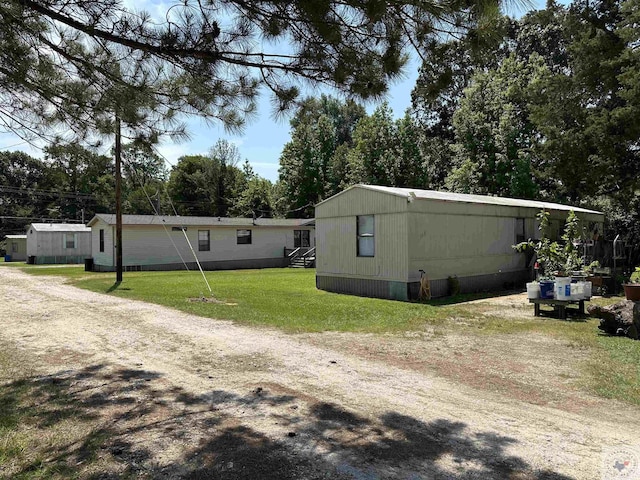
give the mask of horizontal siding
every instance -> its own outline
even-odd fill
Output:
[[[252,244],[237,244],[237,226],[225,227],[189,226],[186,231],[186,235],[197,257],[199,262],[240,262],[246,260],[284,258],[284,247],[292,249],[294,245],[294,230],[309,230],[311,245],[315,245],[314,229],[309,227],[265,227],[257,226],[250,228],[252,235]],[[123,227],[123,265],[131,266],[183,265],[183,261],[189,263],[195,260],[184,234],[180,231],[173,231],[170,226],[166,230],[161,226],[128,226]],[[94,264],[106,267],[115,265],[114,243],[115,228],[98,221],[92,228],[92,234],[95,239],[93,249]],[[198,234],[200,230],[210,231],[210,249],[206,251],[199,251]],[[99,228],[105,228],[105,253],[99,253]]]

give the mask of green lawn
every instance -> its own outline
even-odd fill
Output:
[[[201,297],[212,298],[199,272],[125,272],[123,283],[114,286],[115,273],[86,273],[81,269],[38,268],[28,270],[33,275],[62,275],[70,278],[70,283],[93,291],[112,294],[121,297],[149,301],[206,317],[232,320],[245,324],[273,326],[290,332],[351,331],[381,332],[416,329],[426,322],[433,323],[443,322],[438,307],[425,305],[374,299],[328,293],[315,289],[315,271],[310,269],[272,269],[205,272],[214,296],[220,303],[190,301]]]
[[[464,296],[427,303],[400,302],[329,293],[315,289],[315,270],[279,269],[224,271],[205,272],[218,303],[191,301],[200,297],[211,298],[199,272],[124,272],[124,282],[115,286],[115,273],[87,273],[82,266],[61,268],[57,267],[21,266],[32,275],[53,275],[66,277],[72,285],[98,292],[160,304],[205,317],[231,320],[244,324],[275,327],[291,333],[333,331],[382,333],[421,330],[427,325],[444,334],[453,332],[466,335],[486,335],[536,332],[562,339],[577,349],[589,349],[590,359],[585,366],[587,388],[601,396],[623,400],[640,405],[640,341],[599,335],[596,319],[577,322],[534,317],[527,314],[505,318],[485,314],[490,306],[464,303],[478,296]],[[597,303],[613,303],[620,298],[599,299]]]

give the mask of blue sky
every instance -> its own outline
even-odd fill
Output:
[[[225,132],[222,125],[208,125],[203,120],[196,118],[185,118],[191,139],[176,144],[168,140],[163,142],[156,149],[174,166],[181,155],[204,154],[220,139],[225,139],[235,144],[239,149],[242,160],[248,159],[255,172],[261,176],[275,182],[278,177],[279,157],[283,147],[290,139],[289,119],[285,117],[274,120],[268,95],[264,94],[260,98],[256,115],[248,123],[241,134]],[[411,92],[418,74],[418,63],[414,61],[409,64],[403,79],[392,85],[386,98],[396,116],[402,116],[411,103]],[[42,151],[25,143],[15,135],[7,134],[0,134],[0,150],[21,150],[35,157],[42,157]],[[366,108],[372,112],[378,104],[368,103]],[[307,96],[319,95],[321,93],[312,90],[305,92]],[[111,146],[107,146],[100,152],[108,154]],[[331,94],[330,90],[324,93]]]
[[[272,181],[276,181],[278,177],[279,157],[283,147],[290,139],[289,118],[272,119],[271,106],[267,94],[260,97],[257,114],[253,120],[248,123],[242,135],[225,133],[223,126],[206,127],[202,122],[194,119],[188,122],[192,136],[191,141],[180,144],[174,144],[166,143],[159,147],[159,151],[169,160],[173,163],[181,155],[188,153],[205,153],[219,139],[226,139],[236,145],[241,153],[242,161],[246,158],[251,164],[257,174]],[[394,112],[395,116],[402,116],[411,103],[411,92],[418,75],[418,63],[414,61],[408,67],[403,79],[392,85],[386,98]],[[375,109],[378,103],[367,103],[367,110],[371,112]],[[320,95],[320,92],[308,91],[307,96]],[[323,93],[332,94],[328,90]]]
[[[186,119],[191,139],[177,144],[167,140],[158,147],[158,151],[165,157],[170,164],[175,165],[180,156],[194,154],[205,154],[220,139],[227,139],[238,147],[243,163],[246,158],[257,174],[272,181],[276,181],[278,177],[279,157],[283,147],[290,140],[290,130],[288,118],[273,119],[268,96],[263,94],[260,99],[255,117],[247,124],[242,134],[228,134],[221,125],[208,125],[202,120],[195,118]],[[386,98],[396,117],[402,116],[411,103],[411,92],[417,78],[419,65],[418,61],[414,59],[406,66],[404,78],[391,85]],[[22,150],[35,157],[42,157],[40,149],[23,143],[21,139],[13,135],[0,133],[0,150]],[[541,9],[545,3],[541,0],[537,0],[532,5]],[[378,104],[371,103],[366,105],[369,112],[373,111]],[[155,4],[154,0],[141,0],[149,6]],[[319,95],[319,92],[309,91],[305,95]],[[106,146],[102,152],[108,154],[110,147]],[[138,8],[146,7],[136,2]],[[155,7],[161,7],[162,3],[156,3]],[[330,90],[324,92],[330,94]]]

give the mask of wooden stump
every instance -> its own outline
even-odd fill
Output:
[[[602,307],[594,305],[588,306],[588,312],[590,316],[601,319],[598,328],[606,333],[613,335],[626,336],[635,339],[640,339],[640,302],[624,301],[606,307]]]

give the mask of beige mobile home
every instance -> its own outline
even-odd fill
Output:
[[[26,249],[27,239],[27,235],[6,235],[6,254],[5,259],[8,259],[10,261],[26,261],[27,257]]]
[[[208,217],[133,215],[123,215],[123,264],[126,270],[173,270],[197,268],[194,253],[205,270],[280,267],[287,266],[290,261],[289,253],[310,251],[315,245],[315,231],[313,219],[265,219]],[[93,270],[98,271],[113,271],[115,267],[115,229],[116,217],[112,214],[96,214],[89,223],[93,238]]]
[[[504,285],[523,284],[530,276],[525,254],[514,252],[512,245],[538,235],[536,215],[543,208],[550,212],[551,226],[557,236],[569,211],[573,210],[587,228],[602,231],[604,215],[599,212],[557,204],[486,196],[367,185],[356,185],[316,205],[316,281],[318,289],[364,296],[404,300],[418,298],[422,270],[429,279],[432,296],[445,296],[448,292],[448,277],[457,277],[462,292],[502,289]]]
[[[85,259],[91,256],[91,229],[82,224],[48,223],[34,223],[27,227],[27,255],[29,263],[42,264],[78,264],[83,263]]]

